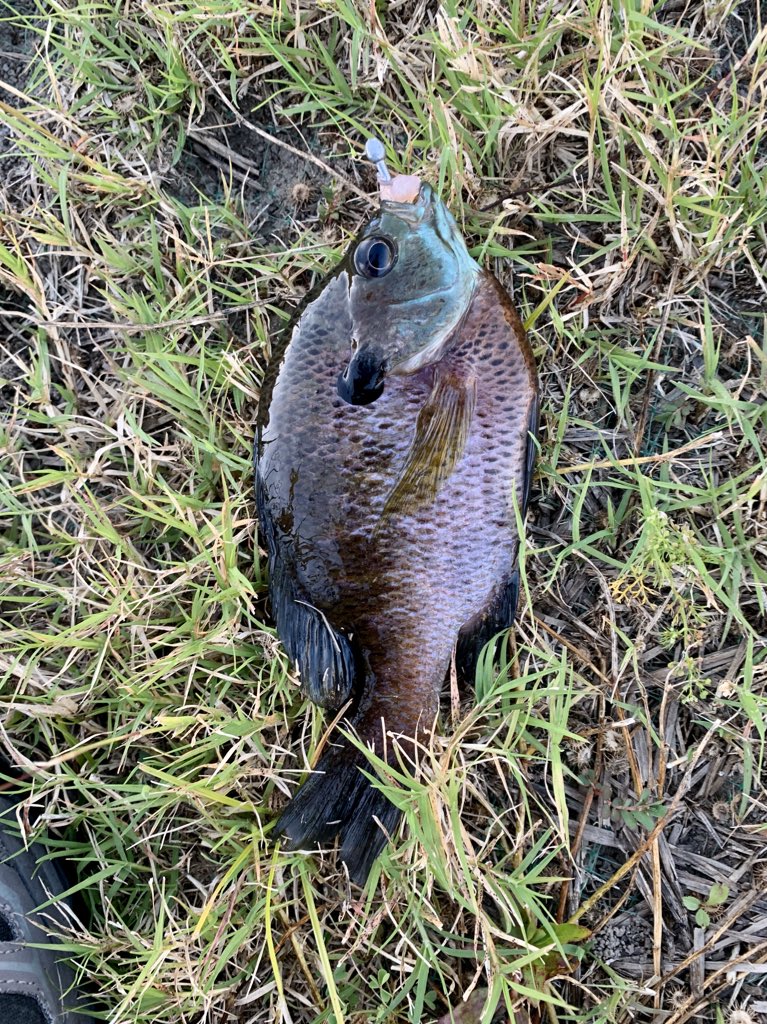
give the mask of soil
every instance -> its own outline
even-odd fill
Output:
[[[209,200],[221,202],[225,188],[231,187],[240,194],[249,228],[253,236],[283,247],[301,236],[305,219],[332,222],[341,199],[341,190],[323,170],[305,158],[303,151],[316,156],[354,180],[359,177],[359,164],[340,151],[337,136],[327,141],[317,129],[298,130],[259,121],[252,115],[249,122],[275,138],[273,145],[245,124],[232,124],[233,117],[210,110],[204,125],[189,136],[180,157],[164,181],[166,189],[185,204],[193,206]],[[279,143],[285,143],[303,152],[294,153]],[[243,112],[248,112],[247,96],[242,103]]]
[[[31,28],[21,23],[21,19],[32,19],[37,13],[37,5],[34,0],[16,0],[14,6],[17,17],[12,20],[5,8],[0,15],[0,101],[19,107],[21,102],[15,94],[2,86],[9,85],[15,90],[24,91],[28,77],[30,60],[34,49],[36,34]],[[9,129],[0,117],[0,159],[5,167],[8,154],[12,153],[13,145]]]
[[[594,940],[592,952],[609,966],[617,961],[645,960],[651,955],[652,945],[652,925],[648,919],[632,911],[621,915],[602,930]]]

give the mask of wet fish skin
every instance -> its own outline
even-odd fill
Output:
[[[464,314],[474,290],[479,267],[469,254],[454,218],[428,185],[423,185],[416,203],[382,203],[381,212],[363,230],[357,245],[377,236],[391,239],[396,253],[396,261],[390,273],[376,280],[369,280],[358,274],[352,275],[349,297],[352,326],[350,342],[352,351],[347,371],[363,382],[368,374],[354,372],[365,361],[369,372],[380,369],[384,375],[409,373],[438,359],[440,346],[453,331]]]
[[[464,673],[469,677],[482,644],[511,622],[516,602],[516,505],[525,508],[535,452],[530,436],[537,419],[537,380],[532,355],[512,302],[493,276],[460,257],[460,282],[440,267],[430,276],[456,301],[431,330],[428,320],[388,332],[389,299],[363,317],[354,294],[363,295],[351,254],[304,310],[283,353],[275,358],[261,400],[257,462],[257,495],[260,522],[269,556],[271,601],[278,631],[311,699],[333,709],[354,698],[348,722],[380,756],[391,757],[391,733],[411,740],[431,729],[456,642]],[[289,804],[276,826],[290,848],[307,848],[341,835],[341,853],[353,879],[363,882],[387,838],[373,817],[392,832],[398,812],[359,772],[365,758],[344,740],[337,739]],[[338,394],[338,382],[361,349],[369,351],[374,323],[387,366],[382,394],[369,405],[351,405]],[[422,247],[423,259],[450,259],[441,243]],[[415,297],[415,307],[434,312],[435,303]],[[400,257],[409,237],[406,224],[398,241]],[[394,323],[404,323],[403,303],[398,303]]]

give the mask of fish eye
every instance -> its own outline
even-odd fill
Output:
[[[394,242],[383,236],[374,236],[363,239],[357,247],[354,254],[354,264],[358,273],[367,278],[377,278],[385,276],[393,267],[396,261],[397,254]]]

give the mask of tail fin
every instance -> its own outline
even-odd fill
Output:
[[[299,789],[278,820],[275,832],[285,837],[286,849],[293,850],[326,844],[339,835],[341,840],[340,856],[347,866],[351,880],[363,886],[373,864],[386,844],[388,835],[397,827],[401,812],[362,774],[361,767],[366,767],[364,756],[344,740],[341,744],[322,756],[315,771]]]

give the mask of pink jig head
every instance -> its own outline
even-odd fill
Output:
[[[414,175],[400,175],[392,176],[385,162],[385,151],[383,143],[378,138],[369,138],[366,144],[366,158],[376,166],[381,201],[403,204],[408,203],[415,203],[420,193],[421,181],[419,177]]]

